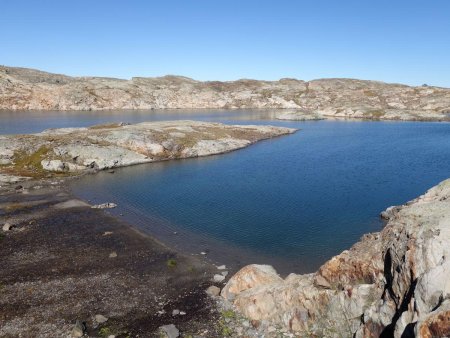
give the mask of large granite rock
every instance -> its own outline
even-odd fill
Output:
[[[90,77],[72,77],[29,69],[2,66],[0,70],[0,109],[17,110],[29,109],[46,110],[74,110],[188,108],[272,108],[297,109],[303,112],[314,112],[314,117],[307,113],[302,116],[287,115],[281,118],[296,119],[308,119],[322,117],[410,120],[441,120],[448,119],[450,111],[450,89],[429,86],[411,87],[405,85],[349,79],[323,79],[306,82],[294,79],[283,79],[276,81],[241,80],[229,82],[202,82],[180,76],[168,76],[157,78],[134,78],[130,80]]]
[[[301,275],[292,274],[283,280],[275,278],[267,283],[248,283],[243,287],[235,287],[250,279],[262,268],[254,265],[245,267],[229,280],[222,293],[223,297],[234,305],[236,309],[251,319],[265,321],[304,336],[347,337],[441,337],[450,336],[450,180],[446,180],[420,197],[400,207],[390,208],[388,224],[380,233],[366,235],[353,247],[328,261],[315,274]],[[277,276],[273,270],[269,269],[271,276]]]
[[[18,176],[39,178],[45,176],[50,172],[63,173],[106,169],[163,160],[203,156],[222,153],[242,148],[260,140],[287,134],[293,133],[296,129],[267,126],[240,126],[191,121],[167,121],[163,122],[149,122],[132,125],[114,124],[96,126],[89,128],[70,128],[54,129],[31,135],[14,135],[0,136],[0,154],[10,162],[0,167],[0,173],[9,176],[0,176],[0,182],[14,181]]]

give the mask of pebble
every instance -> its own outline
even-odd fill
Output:
[[[215,274],[213,278],[214,282],[223,282],[225,280],[225,276],[217,274]]]
[[[177,309],[176,309],[172,311],[172,316],[175,316],[180,314],[180,311]]]
[[[206,252],[202,252],[204,251],[200,252],[201,255],[206,255]]]
[[[165,333],[165,337],[170,338],[175,338],[179,337],[179,331],[175,326],[174,324],[168,324],[170,325],[165,325],[160,327],[160,332],[161,330],[164,335]]]
[[[84,323],[83,323],[78,320],[77,319],[76,323],[73,328],[71,334],[72,337],[81,337],[83,336],[85,331],[86,331],[86,327]]]
[[[226,265],[219,265],[221,266],[217,266],[217,269],[221,270],[225,270],[226,269]]]
[[[5,223],[3,226],[2,230],[3,228],[3,232],[4,231],[6,232],[11,230],[13,226],[13,225],[9,223]]]
[[[100,324],[105,323],[107,320],[108,322],[108,318],[100,314],[96,314],[98,315],[95,315],[95,321]]]
[[[185,314],[186,316],[186,312],[182,311],[180,311],[180,315],[184,316]]]
[[[219,295],[221,290],[216,286],[212,285],[214,286],[211,286],[206,289],[206,293],[211,296],[217,296]]]
[[[113,232],[109,231],[105,231],[107,232],[104,232],[102,236],[108,236],[113,234]]]
[[[115,252],[113,252],[109,254],[109,258],[116,258],[117,257],[117,253]]]
[[[225,277],[228,275],[228,271],[222,271],[221,274],[222,275]]]

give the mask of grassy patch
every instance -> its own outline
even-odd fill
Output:
[[[376,97],[377,95],[376,93],[371,90],[364,90],[364,95],[370,97]]]
[[[384,111],[380,109],[378,110],[374,110],[368,111],[363,114],[365,118],[379,119],[385,115],[385,111]]]
[[[101,337],[109,337],[107,336],[112,335],[112,330],[108,327],[102,327],[99,331],[100,338]]]
[[[24,150],[15,152],[13,161],[15,166],[9,170],[13,174],[21,176],[27,176],[37,178],[42,177],[43,175],[48,173],[43,170],[41,163],[42,160],[46,158],[51,149],[45,146],[41,146],[35,151],[31,153]]]
[[[50,150],[49,148],[45,146],[41,146],[38,150],[33,153],[29,154],[24,151],[14,153],[14,162],[16,166],[22,168],[33,167],[37,169],[42,169],[42,167],[41,162]]]
[[[105,123],[107,124],[103,124],[95,125],[88,128],[91,129],[95,129],[93,130],[99,129],[103,129],[120,128],[122,125],[119,123]]]
[[[175,268],[177,265],[177,261],[174,259],[168,259],[166,263],[169,268]]]
[[[222,316],[223,318],[232,319],[236,318],[236,313],[234,311],[230,310],[225,310],[223,311],[222,312]]]

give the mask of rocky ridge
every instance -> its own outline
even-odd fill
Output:
[[[450,89],[428,86],[414,87],[398,84],[389,84],[381,82],[350,79],[321,79],[308,82],[294,79],[282,79],[278,81],[261,81],[245,79],[227,82],[211,81],[203,82],[180,76],[168,76],[156,78],[135,77],[129,80],[95,77],[72,77],[29,69],[0,66],[0,110],[85,110],[130,109],[211,108],[218,109],[254,108],[258,109],[275,108],[300,110],[303,115],[318,114],[325,117],[400,120],[448,120],[450,111]]]
[[[330,337],[446,337],[450,334],[450,179],[432,188],[422,196],[402,206],[389,208],[381,215],[388,220],[382,232],[365,235],[357,244],[326,262],[316,273],[304,275],[291,274],[283,280],[271,266],[252,265],[244,267],[230,279],[221,293],[227,304],[257,324],[266,335],[270,337],[270,332],[291,332],[297,336]]]
[[[65,174],[92,171],[172,159],[205,156],[227,152],[245,147],[257,141],[286,134],[294,133],[295,129],[278,127],[245,125],[241,126],[192,121],[167,121],[163,122],[146,122],[132,125],[122,124],[99,125],[87,128],[64,128],[47,130],[41,133],[28,135],[0,135],[0,182],[7,183],[16,182],[28,177],[39,178],[45,177],[50,173]]]

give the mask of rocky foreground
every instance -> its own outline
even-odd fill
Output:
[[[130,80],[94,77],[72,77],[29,69],[0,66],[0,110],[94,110],[117,109],[216,108],[230,109],[241,108],[276,108],[300,110],[301,115],[314,114],[323,117],[405,120],[448,120],[450,111],[450,89],[428,86],[416,87],[372,81],[348,79],[321,79],[308,82],[294,79],[283,79],[276,81],[241,80],[228,82],[209,81],[203,82],[180,76],[168,76],[156,78],[135,77]]]
[[[450,336],[450,180],[446,180],[416,199],[402,206],[389,208],[381,214],[388,222],[381,232],[366,235],[349,250],[345,251],[326,262],[316,273],[304,275],[291,274],[283,280],[271,266],[257,265],[246,266],[231,278],[221,292],[226,304],[253,321],[252,325],[269,336],[292,333],[300,337],[418,337],[425,338]]]
[[[31,337],[47,338],[61,337],[106,337],[110,338],[151,337],[176,337],[180,334],[184,337],[221,337],[222,328],[219,323],[222,316],[205,291],[214,284],[219,285],[213,278],[222,271],[207,261],[199,252],[195,255],[187,255],[168,248],[152,238],[141,233],[118,218],[114,218],[80,200],[75,199],[59,178],[25,182],[0,189],[0,338]]]
[[[30,178],[42,178],[52,174],[62,175],[79,174],[85,172],[100,170],[165,160],[205,156],[227,152],[245,147],[257,141],[295,132],[295,129],[269,126],[235,125],[189,121],[167,121],[142,123],[132,125],[120,124],[99,125],[88,128],[73,128],[51,129],[38,134],[24,135],[8,135],[0,136],[0,183],[9,183]]]

